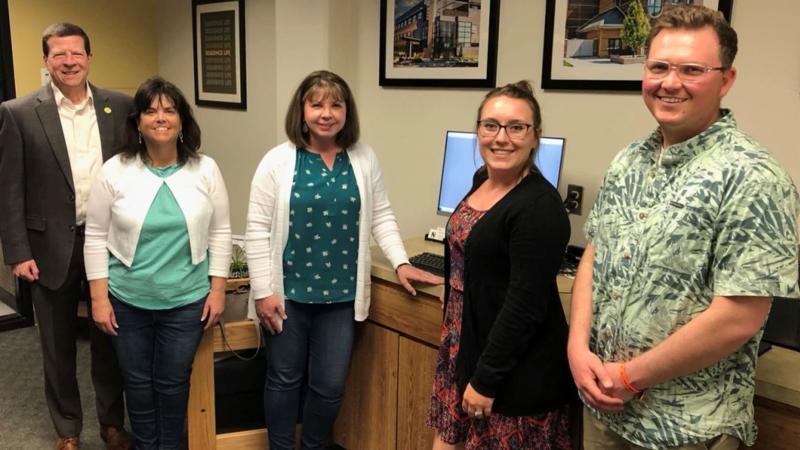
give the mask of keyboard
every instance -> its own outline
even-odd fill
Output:
[[[409,258],[409,262],[416,267],[439,276],[444,276],[444,256],[426,252],[412,256]]]
[[[559,274],[568,276],[574,278],[576,275],[578,262],[574,261],[569,258],[564,258],[561,265],[559,270]]]

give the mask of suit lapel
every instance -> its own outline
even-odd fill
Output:
[[[114,111],[109,103],[109,97],[98,90],[95,86],[90,83],[89,85],[92,90],[97,121],[101,144],[103,162],[107,160],[113,156],[116,149],[114,147],[115,143],[114,128],[114,115],[121,112]]]
[[[67,148],[58,112],[51,87],[47,86],[42,89],[37,97],[40,103],[35,108],[35,109],[51,148],[66,180],[72,192],[75,192],[70,162]]]

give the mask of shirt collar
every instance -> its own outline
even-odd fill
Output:
[[[50,85],[54,94],[54,98],[55,102],[58,107],[67,106],[73,109],[82,110],[85,106],[89,105],[93,105],[93,94],[87,80],[86,85],[86,89],[87,95],[84,100],[76,104],[75,104],[63,94],[57,86],[51,81]]]
[[[661,165],[665,167],[675,166],[690,159],[709,148],[710,144],[720,132],[733,128],[738,128],[732,113],[729,109],[720,109],[720,118],[708,128],[699,134],[687,140],[662,149],[663,136],[660,128],[656,129],[645,141],[642,150],[649,153],[653,162],[658,160],[659,152],[664,152],[661,156]]]

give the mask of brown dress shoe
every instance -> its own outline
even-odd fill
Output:
[[[79,450],[79,437],[68,437],[66,438],[60,438],[56,441],[55,446],[55,450]]]
[[[107,450],[129,450],[133,448],[133,440],[131,435],[122,427],[101,425],[100,435],[103,441],[105,442]]]

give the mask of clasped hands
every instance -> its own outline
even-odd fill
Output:
[[[595,409],[607,412],[620,412],[624,410],[626,403],[634,398],[635,394],[627,389],[620,376],[620,362],[603,362],[593,353],[587,349],[575,352],[570,352],[569,361],[573,377],[578,390],[586,403]]]

